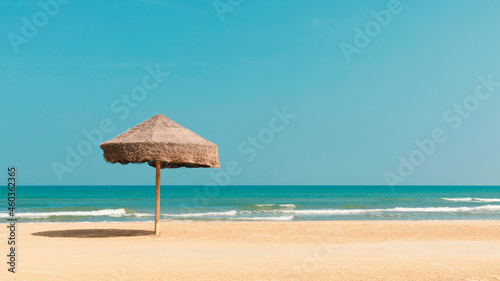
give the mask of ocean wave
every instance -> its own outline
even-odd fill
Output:
[[[494,202],[500,202],[500,199],[498,198],[474,198],[476,201],[481,202],[489,202],[487,203]]]
[[[285,209],[263,210],[246,210],[238,211],[234,210],[222,212],[189,213],[179,214],[162,214],[162,216],[174,218],[188,218],[211,217],[231,217],[231,220],[292,220],[295,215],[307,216],[310,215],[314,216],[337,215],[351,215],[371,213],[442,213],[469,212],[500,211],[500,205],[484,205],[486,206],[466,207],[417,207],[413,208],[403,207],[399,207],[383,209],[321,209],[315,210],[311,209],[305,210]]]
[[[464,198],[441,198],[441,199],[446,201],[465,202],[480,202],[484,203],[489,202],[487,203],[496,202],[500,202],[500,198],[476,198],[466,197]]]
[[[339,209],[308,210],[285,210],[279,211],[280,213],[296,215],[343,215],[354,214],[373,213],[394,212],[398,212],[402,213],[407,212],[433,212],[435,213],[444,212],[448,213],[453,212],[461,212],[484,211],[500,211],[500,205],[484,205],[486,206],[468,207],[418,207],[416,208],[400,207],[384,209],[351,209],[347,210]]]
[[[486,206],[468,207],[436,207],[414,208],[397,208],[391,209],[397,212],[460,212],[481,211],[500,211],[500,205],[484,205]]]
[[[30,212],[24,213],[16,213],[15,216],[17,218],[34,218],[32,219],[41,218],[46,218],[54,216],[103,216],[118,217],[126,215],[127,213],[125,209],[121,208],[122,209],[107,209],[91,211],[71,211],[49,212],[42,212],[34,213]],[[9,217],[9,213],[0,213],[0,218],[5,218]]]
[[[295,208],[297,207],[293,204],[254,204],[255,206],[260,207],[276,207],[291,208]]]
[[[150,217],[155,216],[155,214],[143,213],[130,213],[132,214],[127,214],[127,215],[135,217]]]
[[[379,212],[383,210],[384,209],[352,209],[348,210],[336,209],[325,209],[321,210],[283,210],[279,212],[286,214],[299,215],[335,215],[354,214],[372,212]]]
[[[238,210],[173,214],[169,213],[161,214],[162,218],[181,219],[218,219],[257,221],[288,221],[296,219],[297,216],[305,217],[312,216],[321,216],[358,215],[369,214],[374,216],[392,214],[417,213],[465,213],[469,212],[482,213],[500,213],[500,205],[487,205],[475,206],[453,207],[404,207],[369,209],[364,209],[360,208],[356,209],[295,209],[293,204],[288,204],[280,208],[274,209]],[[66,217],[129,217],[141,219],[142,218],[148,219],[155,216],[151,213],[141,213],[121,208],[119,209],[107,209],[87,211],[69,211],[47,212],[36,212],[16,213],[16,218],[27,219],[46,219],[52,217],[58,217],[57,221]],[[9,218],[8,213],[0,213],[0,218]],[[464,200],[467,198],[450,198]],[[485,198],[470,198],[473,199],[487,199]],[[493,197],[488,200],[494,200]]]
[[[197,217],[216,216],[233,216],[237,215],[237,211],[235,210],[230,210],[232,211],[220,212],[212,212],[198,213],[194,213],[174,214],[162,214],[163,216],[172,217],[177,217],[188,218]]]
[[[288,215],[290,216],[269,217],[240,217],[232,219],[234,220],[242,220],[259,221],[289,221],[293,220],[294,216],[292,215]]]
[[[465,197],[467,198],[441,198],[441,199],[446,201],[463,202],[469,202],[473,200],[473,198],[469,197]]]

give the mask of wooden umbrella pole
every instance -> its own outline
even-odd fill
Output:
[[[160,210],[160,186],[161,166],[161,161],[157,160],[156,163],[156,186],[155,205],[155,227],[154,234],[157,235],[159,234],[159,230]]]

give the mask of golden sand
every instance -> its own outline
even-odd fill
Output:
[[[330,221],[326,222],[162,222],[162,237],[152,237],[153,223],[33,223],[17,224],[16,274],[7,272],[8,265],[4,262],[0,269],[0,280],[224,280],[471,280],[500,280],[500,221]],[[7,230],[4,223],[0,232],[0,247],[3,253],[7,253]]]

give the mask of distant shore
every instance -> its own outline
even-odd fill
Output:
[[[17,259],[16,274],[9,273],[6,263],[0,270],[0,280],[269,280],[499,280],[500,274],[500,221],[480,220],[458,221],[307,221],[285,222],[214,222],[198,221],[192,222],[166,221],[161,224],[162,237],[152,237],[153,224],[149,222],[103,223],[18,223],[16,227]],[[7,252],[8,227],[2,226],[0,232],[3,252]]]

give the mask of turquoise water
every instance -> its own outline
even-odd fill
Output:
[[[467,186],[418,186],[414,187],[362,186],[218,186],[162,186],[161,195],[161,219],[181,220],[260,221],[343,220],[427,220],[500,219],[500,187]],[[154,206],[155,186],[18,186],[16,193],[16,216],[20,222],[85,222],[108,221],[154,221]],[[3,211],[0,211],[0,218],[7,218],[7,196],[5,196]]]

